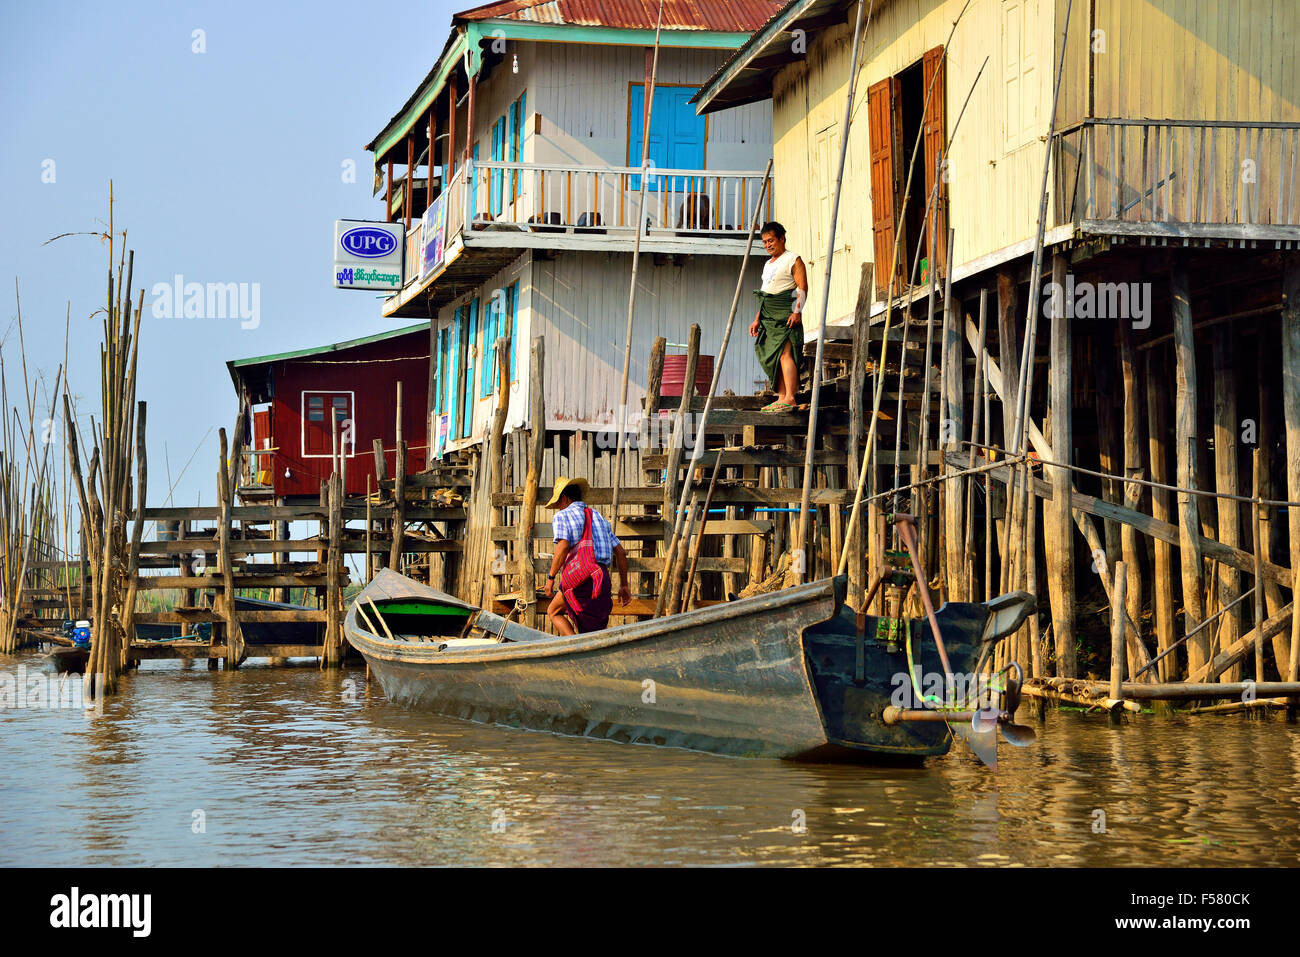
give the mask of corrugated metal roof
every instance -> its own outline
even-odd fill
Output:
[[[507,19],[542,23],[654,30],[658,22],[660,0],[506,0],[474,8],[455,15],[456,20]],[[752,32],[758,29],[783,7],[781,0],[663,0],[663,29],[728,32]]]
[[[810,30],[841,22],[854,0],[789,0],[737,50],[721,64],[714,74],[705,81],[692,99],[700,112],[708,113],[766,99],[771,96],[772,81],[779,67],[804,57],[802,52],[795,53],[788,35],[797,28]]]

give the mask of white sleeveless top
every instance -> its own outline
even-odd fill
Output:
[[[780,293],[795,288],[796,284],[793,275],[793,265],[798,256],[795,252],[787,249],[782,255],[774,259],[770,259],[764,266],[762,273],[762,292],[770,294]]]

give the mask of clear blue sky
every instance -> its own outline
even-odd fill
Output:
[[[260,283],[260,327],[242,330],[238,319],[158,319],[147,306],[141,332],[138,398],[148,402],[149,505],[164,504],[168,460],[173,481],[208,429],[212,430],[175,490],[175,503],[215,504],[216,428],[233,426],[237,403],[224,361],[357,337],[406,324],[381,318],[376,294],[331,288],[332,229],[335,218],[382,219],[382,201],[371,198],[371,158],[363,148],[405,101],[444,47],[452,12],[473,7],[473,0],[380,0],[366,3],[308,2],[20,2],[0,0],[0,110],[5,129],[0,141],[0,322],[11,395],[20,394],[14,280],[20,284],[28,364],[52,377],[63,356],[65,313],[71,307],[70,380],[82,416],[98,415],[100,318],[90,315],[104,305],[108,251],[92,237],[71,237],[43,246],[55,234],[104,228],[110,178],[115,185],[115,227],[128,229],[128,247],[135,249],[135,288],[151,299],[152,285],[181,273],[187,282]],[[356,183],[343,182],[343,162],[356,163]],[[194,53],[193,31],[203,29],[206,52]],[[54,183],[41,180],[53,159]]]

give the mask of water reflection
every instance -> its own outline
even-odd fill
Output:
[[[1030,749],[1003,748],[999,772],[990,774],[963,747],[922,767],[868,767],[757,762],[471,725],[393,706],[359,669],[327,674],[312,667],[211,672],[152,662],[127,678],[126,693],[108,703],[103,714],[15,710],[0,712],[0,864],[271,865],[275,864],[858,865],[1294,865],[1300,858],[1300,750],[1295,726],[1276,720],[1140,718],[1114,729],[1102,717],[1052,712]],[[6,672],[34,657],[0,658]]]

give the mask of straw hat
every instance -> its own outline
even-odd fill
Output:
[[[550,499],[543,507],[555,509],[561,496],[567,494],[570,499],[574,501],[584,500],[589,488],[587,481],[581,478],[568,478],[562,477],[557,481]]]

